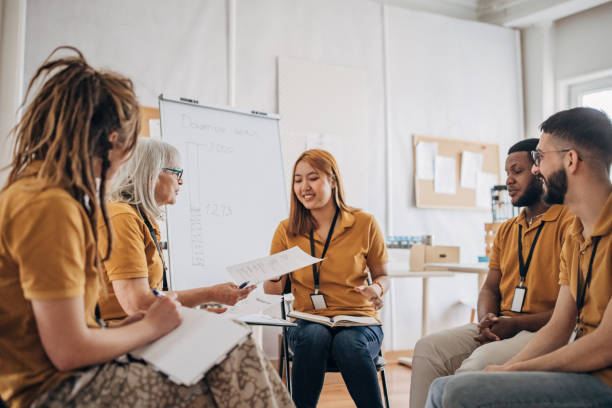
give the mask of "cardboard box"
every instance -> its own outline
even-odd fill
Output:
[[[460,248],[456,246],[430,246],[415,244],[410,250],[410,271],[424,271],[424,265],[428,263],[458,263],[460,258]]]

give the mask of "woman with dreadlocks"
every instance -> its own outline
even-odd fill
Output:
[[[106,253],[98,255],[96,220],[101,218],[108,229],[109,224],[103,199],[107,183],[123,162],[129,158],[136,144],[139,127],[139,106],[130,80],[112,72],[96,70],[89,66],[81,53],[72,47],[59,47],[73,51],[77,56],[52,59],[55,50],[37,71],[29,85],[25,100],[35,84],[42,83],[13,131],[17,140],[7,182],[0,194],[0,395],[11,407],[40,406],[50,407],[221,406],[286,406],[291,404],[290,398],[269,363],[250,340],[235,349],[223,363],[207,374],[205,379],[190,387],[176,385],[144,363],[114,360],[133,349],[156,339],[176,328],[181,323],[180,304],[170,296],[158,299],[143,313],[104,330],[98,327],[95,310],[99,292],[104,289],[100,265],[112,252],[112,234],[106,234]]]

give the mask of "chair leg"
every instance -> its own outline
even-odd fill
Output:
[[[285,369],[286,381],[287,389],[290,395],[292,395],[291,376],[290,369],[289,354],[287,336],[287,331],[286,327],[283,327],[283,352]]]
[[[384,396],[385,402],[385,406],[386,408],[390,408],[388,393],[386,379],[386,377],[384,369],[383,369],[380,371],[382,383]]]
[[[284,337],[284,336],[281,337],[281,342],[279,356],[278,374],[282,381],[283,378],[284,364]]]

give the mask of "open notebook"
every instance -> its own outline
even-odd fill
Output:
[[[289,317],[301,319],[320,323],[332,327],[368,326],[372,326],[381,325],[381,322],[377,319],[373,317],[363,316],[356,316],[340,315],[332,317],[327,317],[297,311],[293,311],[288,314]]]
[[[222,361],[232,349],[241,343],[250,333],[250,329],[229,319],[224,319],[218,315],[205,311],[182,307],[183,321],[178,327],[166,335],[153,342],[129,352],[132,357],[143,360],[165,374],[176,384],[191,385],[199,381],[207,372],[211,368]]]

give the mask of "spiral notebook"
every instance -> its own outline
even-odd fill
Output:
[[[129,353],[134,358],[144,360],[159,371],[165,374],[175,383],[188,386],[196,383],[213,367],[222,362],[233,349],[244,341],[251,333],[250,329],[241,324],[206,311],[182,307],[183,321],[178,327],[166,335]]]

